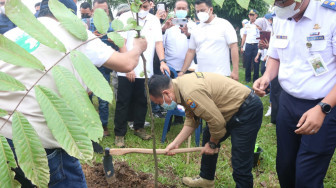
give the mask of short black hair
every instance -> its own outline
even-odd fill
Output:
[[[100,4],[107,3],[108,4],[107,0],[94,0],[93,3],[94,6],[96,3]]]
[[[85,9],[90,8],[88,9],[92,10],[92,8],[91,4],[87,2],[83,2],[80,6],[80,8]]]
[[[37,2],[39,3],[36,3],[34,7],[36,8],[37,7],[41,5],[41,2]]]
[[[148,82],[149,92],[153,97],[161,97],[162,95],[162,91],[167,89],[169,88],[171,83],[171,79],[165,75],[153,75],[149,80]]]
[[[211,0],[195,0],[195,5],[198,5],[204,3],[209,7],[213,7],[212,2]]]

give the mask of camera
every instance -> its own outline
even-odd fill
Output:
[[[183,26],[187,24],[188,23],[188,19],[186,18],[174,18],[173,20],[172,18],[172,23],[175,25],[182,25]]]

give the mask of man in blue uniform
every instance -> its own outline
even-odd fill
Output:
[[[269,84],[269,82],[277,76],[282,87],[283,91],[280,97],[276,131],[277,133],[277,171],[281,187],[323,187],[323,180],[325,176],[336,145],[336,110],[332,108],[336,105],[336,19],[335,2],[325,1],[322,5],[320,1],[308,0],[304,0],[297,2],[293,0],[286,0],[284,1],[275,1],[275,9],[276,17],[274,20],[273,29],[274,33],[271,40],[268,53],[269,57],[265,74],[254,83],[253,87],[256,93],[261,96],[265,94],[264,90]],[[324,74],[318,74],[312,67],[316,62],[320,62],[322,66],[326,69]]]

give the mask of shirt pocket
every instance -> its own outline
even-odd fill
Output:
[[[278,54],[280,61],[284,61],[287,60],[287,59],[289,55],[288,50],[289,40],[287,39],[275,39],[273,43],[273,45],[276,49],[277,47]]]
[[[314,52],[318,51],[322,51],[326,49],[327,45],[327,40],[325,39],[323,40],[318,40],[310,41],[312,45],[312,48],[311,46],[310,51]]]

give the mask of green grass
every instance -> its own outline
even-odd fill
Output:
[[[275,167],[276,151],[276,141],[275,126],[267,126],[270,122],[270,117],[263,117],[263,121],[258,135],[257,142],[263,150],[261,157],[260,165],[253,169],[254,183],[254,187],[264,187],[263,185],[270,187],[280,187],[277,176]],[[159,181],[164,184],[170,185],[174,185],[177,187],[185,187],[181,182],[181,178],[185,176],[197,176],[199,173],[201,157],[200,153],[190,153],[190,163],[186,164],[187,158],[187,154],[179,154],[172,156],[158,155],[159,177]],[[216,187],[235,187],[235,183],[232,177],[232,171],[230,159],[231,155],[231,147],[230,138],[221,144],[222,145],[218,159],[216,174]],[[114,156],[114,160],[127,161],[130,166],[136,170],[154,174],[154,160],[153,155],[143,154],[129,154],[121,156]],[[175,137],[179,132],[183,125],[172,126],[166,137],[166,143],[160,143],[164,121],[164,119],[155,119],[155,126],[156,148],[165,148]],[[148,141],[144,141],[134,135],[132,130],[128,129],[125,139],[126,147],[133,148],[153,148],[152,140]],[[115,102],[110,107],[109,125],[108,126],[111,136],[104,138],[101,143],[102,147],[114,148],[114,141],[113,125],[115,106]],[[328,188],[336,187],[336,158],[334,156],[330,164],[324,183],[325,187]],[[240,82],[245,85],[252,86],[252,83],[244,83],[244,69],[240,66]],[[262,99],[265,114],[269,105],[269,97],[263,97]],[[102,155],[95,154],[95,160],[101,162]],[[191,140],[191,147],[195,147],[194,134]],[[181,147],[188,147],[185,142]],[[97,100],[94,99],[95,106],[97,106]],[[148,132],[150,132],[150,128],[146,128]],[[150,122],[149,116],[146,120]]]

